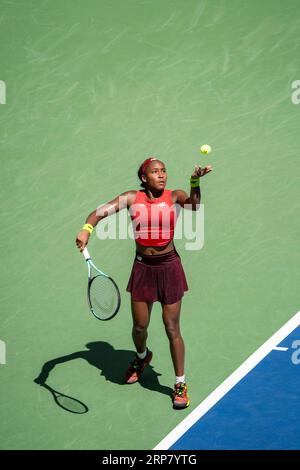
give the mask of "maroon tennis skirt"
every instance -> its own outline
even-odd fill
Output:
[[[126,290],[131,293],[132,300],[139,301],[153,302],[158,301],[164,304],[172,304],[181,299],[188,287],[184,271],[182,266],[180,257],[176,250],[174,250],[164,254],[154,255],[143,255],[136,253],[135,259],[133,265],[131,275]]]

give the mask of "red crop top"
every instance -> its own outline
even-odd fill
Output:
[[[139,244],[145,246],[163,246],[167,244],[173,239],[176,220],[176,207],[172,200],[172,190],[164,190],[162,195],[158,198],[153,199],[149,199],[144,191],[137,191],[136,197],[133,203],[129,209],[130,216],[131,216],[135,241]]]

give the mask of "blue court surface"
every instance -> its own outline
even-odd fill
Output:
[[[191,450],[291,450],[300,449],[300,311],[290,320],[253,354],[164,439],[154,449]]]

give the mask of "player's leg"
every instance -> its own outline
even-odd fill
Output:
[[[146,346],[146,342],[148,334],[147,331],[150,320],[151,312],[153,304],[152,302],[136,301],[131,300],[132,316],[133,320],[132,337],[137,351],[136,356],[132,362],[130,363],[125,376],[125,382],[129,384],[137,382],[145,368],[148,365],[152,358],[152,353]]]
[[[176,376],[184,376],[184,369],[185,347],[183,339],[181,335],[180,328],[180,321],[181,301],[180,299],[177,303],[171,304],[162,305],[163,313],[163,320],[165,328],[169,341],[171,355]]]
[[[173,395],[173,404],[174,408],[184,408],[188,406],[190,402],[187,393],[187,388],[185,380],[184,368],[185,356],[185,347],[183,339],[181,335],[180,326],[181,299],[179,301],[173,304],[168,304],[162,305],[163,313],[163,320],[169,341],[171,355],[175,373],[175,385]]]
[[[153,303],[141,301],[135,301],[131,300],[131,307],[133,323],[132,332],[132,336],[136,349],[138,353],[144,353],[146,350],[146,342],[148,334],[147,330],[149,325],[152,307]]]

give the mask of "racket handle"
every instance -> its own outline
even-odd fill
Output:
[[[91,259],[91,257],[88,251],[87,247],[86,246],[82,252],[83,255],[86,261],[89,261],[87,260]]]

